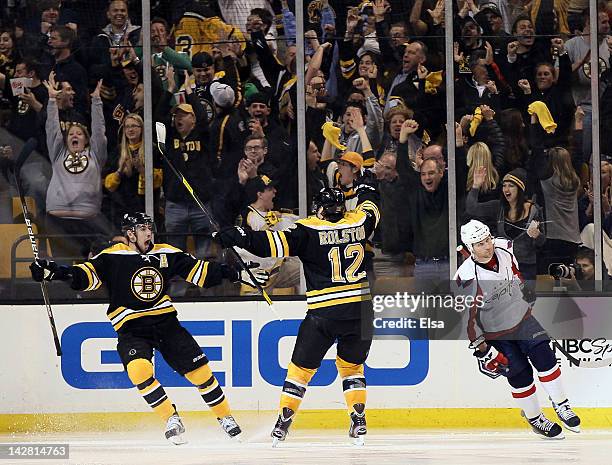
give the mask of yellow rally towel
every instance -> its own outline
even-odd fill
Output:
[[[540,101],[535,101],[528,106],[528,113],[531,115],[535,113],[537,116],[540,123],[544,130],[548,133],[554,133],[557,125],[553,119],[551,114],[547,106],[544,102]]]
[[[425,93],[432,94],[436,94],[438,88],[442,82],[442,71],[436,71],[428,74],[425,80]]]
[[[322,127],[323,135],[332,145],[338,149],[343,151],[347,149],[347,147],[343,145],[339,142],[339,138],[341,133],[341,129],[339,127],[335,126],[333,122],[329,121],[324,123]]]
[[[472,121],[471,121],[469,129],[470,135],[473,137],[475,134],[478,127],[481,123],[483,118],[482,113],[480,107],[477,107],[474,112]]]

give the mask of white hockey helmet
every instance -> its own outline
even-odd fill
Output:
[[[473,244],[477,243],[491,236],[491,233],[489,227],[483,223],[477,220],[471,220],[467,223],[461,227],[461,239],[471,254],[473,252]]]

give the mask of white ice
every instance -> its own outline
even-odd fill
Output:
[[[176,446],[166,443],[159,431],[107,433],[92,432],[0,435],[0,443],[38,442],[47,443],[67,442],[70,446],[70,459],[62,461],[48,460],[31,461],[22,459],[12,462],[0,460],[0,464],[31,465],[59,464],[82,465],[326,465],[391,465],[442,464],[446,465],[505,464],[526,464],[537,465],[571,463],[582,464],[612,464],[612,430],[588,430],[578,434],[565,431],[566,440],[557,441],[541,439],[526,429],[501,431],[451,430],[438,431],[426,430],[375,430],[368,433],[365,447],[350,446],[345,430],[294,430],[276,449],[272,449],[268,429],[257,432],[245,432],[243,443],[236,443],[225,438],[220,431],[207,428],[195,428],[187,431],[188,445]]]

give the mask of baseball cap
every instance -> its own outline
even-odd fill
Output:
[[[498,6],[494,3],[489,2],[484,4],[480,6],[480,11],[483,12],[486,10],[488,10],[495,15],[499,17],[503,17],[500,11]]]
[[[276,182],[272,181],[269,177],[265,175],[261,175],[251,179],[246,183],[245,190],[246,196],[248,204],[255,202],[257,199],[257,193],[265,191],[267,188],[271,188],[276,186]]]
[[[355,152],[351,151],[346,151],[340,158],[340,160],[345,161],[351,164],[359,169],[361,169],[363,165],[363,159],[361,155]]]
[[[215,104],[221,108],[225,108],[229,107],[233,105],[235,100],[235,94],[233,89],[229,85],[223,84],[218,81],[213,81],[210,86],[210,92]]]
[[[209,53],[205,52],[198,52],[193,56],[191,61],[192,67],[197,68],[202,68],[206,67],[213,66],[214,62],[213,57]]]
[[[192,105],[184,103],[177,105],[173,108],[173,114],[180,110],[181,111],[195,115]]]

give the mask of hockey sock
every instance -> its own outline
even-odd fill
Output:
[[[349,413],[351,413],[355,404],[360,403],[365,405],[366,401],[366,381],[364,375],[364,364],[354,364],[346,361],[339,357],[336,357],[336,365],[342,380],[344,394]]]
[[[197,387],[203,399],[217,418],[222,418],[231,414],[230,407],[222,389],[212,372],[208,364],[206,364],[190,372],[185,374],[186,378]]]
[[[519,407],[524,411],[525,415],[528,419],[532,419],[536,417],[542,412],[536,392],[536,385],[532,382],[531,384],[525,387],[518,388],[512,387],[512,395]]]
[[[316,372],[316,369],[309,369],[300,367],[291,362],[288,367],[287,375],[283,387],[280,402],[279,410],[281,411],[285,407],[289,408],[296,413],[305,394],[308,384]]]
[[[559,404],[567,399],[561,378],[561,371],[559,366],[557,365],[546,371],[538,371],[539,380],[553,402]]]
[[[558,404],[568,399],[567,398],[561,379],[561,371],[553,351],[548,342],[544,342],[532,348],[529,354],[529,357],[533,365],[537,369],[539,379],[552,401]]]
[[[166,420],[175,413],[175,409],[171,402],[168,398],[162,385],[153,376],[154,372],[152,363],[148,360],[144,359],[134,359],[128,363],[127,368],[128,376],[150,407],[164,420]]]

